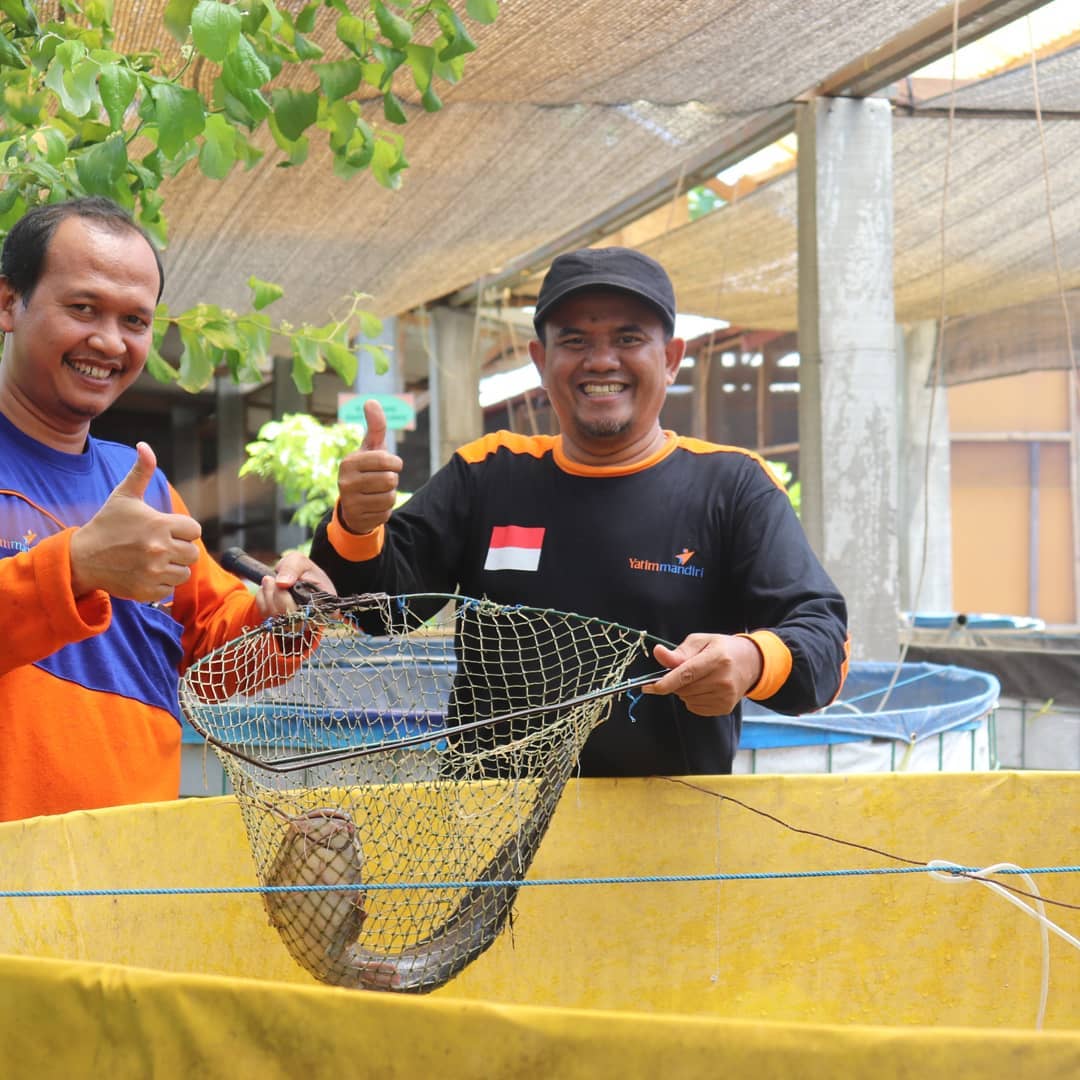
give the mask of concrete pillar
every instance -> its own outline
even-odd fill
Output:
[[[693,437],[703,440],[708,440],[709,396],[710,376],[712,372],[713,356],[708,352],[703,352],[696,357],[692,375],[693,392],[691,433]]]
[[[401,392],[404,384],[401,369],[401,360],[397,346],[397,317],[391,317],[383,320],[382,332],[378,338],[368,340],[386,350],[390,365],[386,373],[379,374],[375,371],[374,362],[370,354],[364,351],[359,352],[359,364],[356,378],[353,385],[354,392],[364,395],[375,394],[396,394]],[[387,429],[386,448],[392,452],[397,452],[397,432]]]
[[[459,446],[480,436],[483,432],[483,417],[479,402],[479,358],[474,349],[475,314],[470,310],[436,307],[431,310],[431,348],[429,366],[429,385],[431,392],[431,472],[435,471],[449,460]]]
[[[1067,385],[1071,404],[1069,409],[1070,429],[1070,450],[1069,469],[1072,513],[1074,605],[1074,621],[1080,625],[1080,376],[1075,368],[1068,372]]]
[[[946,388],[938,377],[935,390],[933,383],[937,345],[937,323],[931,320],[897,328],[897,344],[899,356],[899,399],[901,403],[899,497],[900,604],[905,611],[953,611],[952,588],[951,485],[949,424]]]
[[[802,519],[812,545],[847,598],[854,659],[894,660],[898,654],[897,441],[898,437],[895,323],[893,291],[892,134],[888,101],[819,98],[798,107],[799,252],[800,476],[802,483]]]
[[[220,531],[220,547],[223,551],[230,546],[246,546],[246,513],[239,470],[245,459],[244,447],[248,441],[245,422],[245,402],[242,389],[227,376],[219,376],[216,380],[216,417],[217,467],[216,471],[217,509]]]
[[[209,508],[206,504],[201,482],[201,459],[199,435],[199,428],[202,418],[201,411],[185,405],[173,405],[169,413],[172,445],[172,465],[169,478],[187,505],[193,517],[201,521],[206,517]]]
[[[275,356],[273,363],[273,379],[271,391],[273,419],[280,420],[286,415],[308,412],[307,398],[298,389],[292,377],[292,356]],[[308,538],[305,528],[290,522],[296,506],[287,500],[282,486],[275,486],[274,498],[273,546],[278,555],[305,543]]]

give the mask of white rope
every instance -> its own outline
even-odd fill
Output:
[[[1033,877],[1014,864],[1003,862],[975,871],[968,870],[961,874],[955,872],[963,868],[958,864],[943,860],[930,860],[926,865],[931,868],[931,876],[938,880],[954,883],[972,881],[984,885],[1039,922],[1042,942],[1042,970],[1039,1006],[1036,1021],[1036,1028],[1041,1030],[1044,1023],[1049,990],[1050,957],[1048,932],[1052,931],[1073,947],[1080,950],[1080,941],[1047,918],[1044,904]],[[1030,905],[1022,898],[987,878],[991,875],[1004,870],[1018,872],[1023,879],[1029,891],[1035,894],[1034,904]]]

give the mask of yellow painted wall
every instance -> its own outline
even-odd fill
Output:
[[[1029,446],[1024,442],[996,443],[962,441],[965,433],[1068,432],[1068,380],[1065,372],[1037,372],[953,387],[948,392],[950,429],[953,437],[951,459],[953,558],[953,604],[957,611],[1034,615],[1050,623],[1073,623],[1077,617],[1073,573],[1072,518],[1068,443],[1040,443],[1038,502],[1038,597],[1035,611],[1029,602],[1029,572],[1031,501]]]

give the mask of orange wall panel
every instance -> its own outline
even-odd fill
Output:
[[[1027,448],[1019,444],[958,444],[954,444],[951,453],[953,557],[953,601],[957,612],[998,612],[1015,615],[1028,615],[1028,540],[1029,500]]]
[[[950,387],[948,393],[950,430],[955,434],[965,432],[1064,432],[1069,430],[1067,371],[1039,371]]]
[[[958,443],[952,446],[953,599],[956,611],[1034,615],[1050,623],[1072,623],[1075,618],[1075,597],[1072,570],[1072,519],[1067,445],[1040,443],[1038,503],[1038,595],[1035,610],[1030,610],[1029,571],[1031,498],[1029,444]]]
[[[1072,623],[1075,618],[1074,580],[1070,571],[1072,563],[1072,516],[1070,500],[1068,446],[1059,445],[1042,445],[1040,455],[1039,515],[1039,561],[1038,616],[1049,623]]]

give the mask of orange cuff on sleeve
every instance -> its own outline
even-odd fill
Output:
[[[780,690],[787,680],[792,668],[792,657],[789,648],[774,632],[766,630],[760,630],[747,634],[740,634],[736,636],[747,638],[755,644],[762,655],[763,665],[762,673],[757,683],[746,695],[751,700],[762,701],[771,697]]]
[[[111,602],[108,594],[102,590],[94,590],[76,600],[72,594],[70,555],[70,543],[74,528],[68,528],[59,534],[43,539],[34,550],[34,562],[35,583],[42,611],[46,614],[55,633],[69,640],[80,640],[104,631],[111,623]]]
[[[333,548],[341,557],[353,562],[361,562],[369,560],[379,555],[383,547],[384,539],[384,526],[380,526],[368,533],[362,534],[351,533],[343,525],[340,518],[340,502],[335,507],[333,515],[327,527],[327,536]]]

